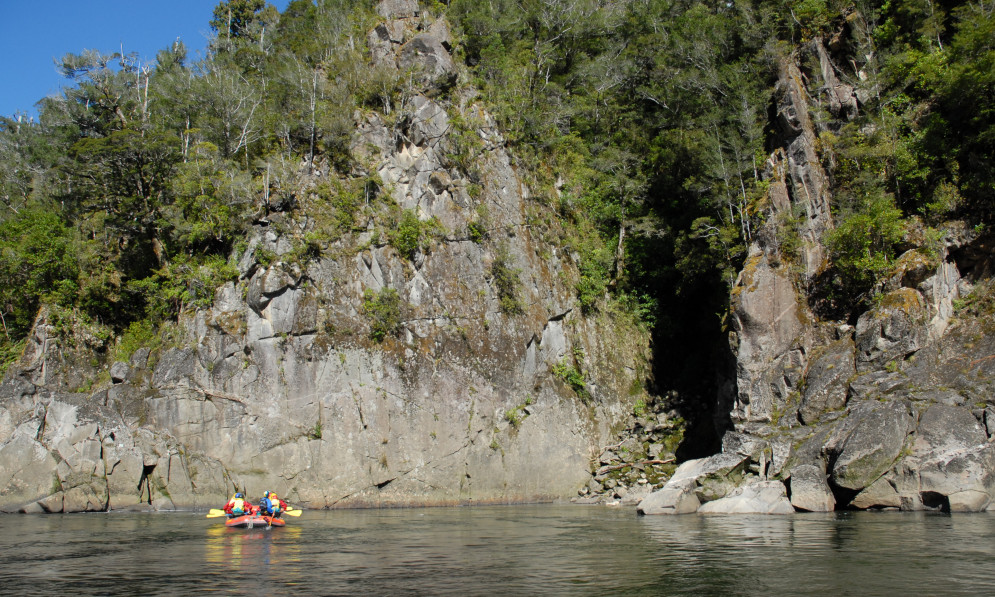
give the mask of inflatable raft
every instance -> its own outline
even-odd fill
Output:
[[[226,520],[225,526],[233,528],[249,528],[282,527],[286,525],[285,521],[281,518],[275,518],[270,516],[262,515],[248,514]]]

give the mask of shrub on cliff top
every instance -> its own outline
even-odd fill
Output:
[[[889,194],[877,193],[866,200],[859,210],[843,219],[838,226],[827,234],[826,242],[829,249],[834,269],[840,274],[843,286],[859,293],[867,291],[879,277],[888,270],[895,253],[895,246],[902,238],[904,220],[901,211],[895,206],[893,198]]]

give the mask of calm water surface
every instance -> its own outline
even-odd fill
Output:
[[[8,595],[184,595],[208,593],[262,595],[948,595],[995,595],[995,514],[958,515],[889,513],[846,513],[823,515],[706,517],[697,515],[638,517],[632,509],[541,505],[531,506],[306,512],[281,529],[226,530],[220,519],[206,519],[203,513],[35,515],[0,515],[0,585]]]

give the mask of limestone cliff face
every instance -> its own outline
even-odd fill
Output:
[[[386,20],[370,33],[371,51],[377,62],[411,69],[421,86],[392,114],[357,113],[353,147],[358,177],[379,177],[379,196],[369,199],[415,213],[422,222],[436,217],[444,232],[430,246],[404,256],[386,242],[385,219],[374,218],[322,245],[319,257],[302,260],[295,251],[304,236],[321,228],[315,189],[329,174],[321,169],[307,176],[295,199],[259,218],[244,250],[234,256],[241,278],[217,291],[212,307],[185,313],[164,345],[135,352],[129,362],[109,363],[110,385],[70,393],[98,374],[83,352],[69,357],[42,312],[30,348],[0,390],[0,510],[65,511],[218,505],[236,486],[254,496],[268,488],[304,507],[386,506],[524,502],[568,497],[588,481],[591,462],[631,412],[648,348],[645,335],[630,326],[583,317],[573,297],[577,271],[571,257],[546,240],[557,235],[555,219],[531,197],[488,114],[467,98],[439,100],[438,89],[453,84],[458,73],[448,51],[448,28],[404,2],[380,7]],[[371,321],[363,309],[365,291],[397,290],[400,326],[380,343],[371,339]],[[579,370],[585,379],[583,396],[553,373],[554,365]],[[458,134],[475,138],[469,164],[456,160]],[[509,307],[509,290],[496,282],[498,269],[516,278]]]

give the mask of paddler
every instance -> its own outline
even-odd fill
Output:
[[[224,507],[223,509],[229,518],[241,516],[249,512],[251,508],[245,501],[244,496],[241,492],[236,492]]]
[[[279,499],[275,492],[265,491],[262,499],[260,503],[260,512],[278,519],[287,508],[287,504],[283,500]]]

